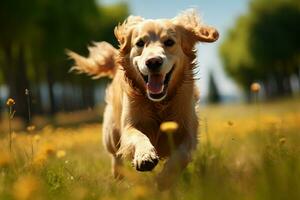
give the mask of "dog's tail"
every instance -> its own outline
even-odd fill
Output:
[[[89,53],[88,57],[84,57],[74,52],[67,50],[67,54],[70,58],[74,60],[75,64],[70,70],[70,72],[75,71],[78,73],[85,73],[93,77],[91,78],[96,79],[107,76],[112,79],[117,69],[117,65],[116,60],[118,54],[118,50],[116,49],[110,44],[106,42],[95,42],[92,44],[93,45],[88,47]]]

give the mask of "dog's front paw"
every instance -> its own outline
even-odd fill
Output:
[[[149,150],[143,149],[136,149],[133,161],[133,165],[135,166],[136,170],[141,171],[151,171],[157,164],[159,160],[159,159],[156,152],[154,148],[153,147]]]

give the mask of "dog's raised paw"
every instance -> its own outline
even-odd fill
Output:
[[[159,160],[158,156],[157,156],[155,151],[154,150],[147,153],[136,152],[134,158],[133,163],[137,171],[151,171],[157,164]]]
[[[141,171],[150,171],[156,166],[158,162],[158,158],[153,159],[155,160],[144,160],[140,163],[141,164],[136,166],[136,170]]]

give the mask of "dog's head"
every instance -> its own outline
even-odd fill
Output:
[[[192,74],[187,72],[191,71],[195,55],[194,45],[198,42],[215,42],[218,38],[218,32],[214,28],[203,25],[195,11],[190,10],[185,12],[172,19],[146,20],[140,17],[131,16],[122,24],[116,27],[115,34],[120,44],[120,62],[124,69],[129,75],[131,80],[145,92],[150,100],[155,101],[160,101],[164,99],[172,89],[179,84],[180,80],[184,80],[187,74]]]

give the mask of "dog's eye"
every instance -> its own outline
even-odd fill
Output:
[[[136,44],[136,46],[141,47],[142,47],[146,44],[145,43],[143,40],[139,40]]]
[[[171,39],[167,39],[164,43],[165,46],[170,47],[174,45],[175,43],[175,41]]]

